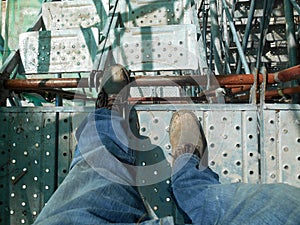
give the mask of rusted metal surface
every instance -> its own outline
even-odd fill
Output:
[[[274,78],[274,81],[277,82],[286,82],[288,81],[300,79],[300,65],[298,65],[293,67],[292,67],[278,72],[273,74]]]
[[[47,78],[45,79],[20,79],[8,80],[4,82],[4,87],[8,89],[17,90],[35,89],[56,88],[73,88],[88,87],[88,79],[72,78]]]
[[[8,80],[4,82],[4,87],[7,89],[28,89],[51,88],[73,88],[88,87],[88,78],[48,78],[46,79],[40,79]],[[133,86],[197,86],[201,86],[206,85],[207,81],[207,76],[188,75],[190,76],[138,76],[134,78]],[[230,85],[249,85],[253,84],[254,80],[254,75],[250,74],[241,74],[237,75],[225,75],[215,76],[214,86],[217,85],[221,86]],[[293,80],[300,79],[300,67],[297,67],[294,73],[288,70],[284,71],[274,74],[268,74],[267,79],[267,84],[273,84],[279,82],[284,82]],[[263,79],[262,75],[260,73],[258,76],[258,83],[262,83]]]
[[[72,99],[76,95],[72,93],[62,92],[57,89],[62,88],[87,88],[92,84],[88,78],[48,78],[46,79],[21,79],[3,80],[3,86],[4,90],[27,91],[47,91],[52,93],[57,92],[61,92],[60,94],[67,99]],[[203,86],[207,85],[207,76],[191,75],[187,75],[183,76],[140,76],[132,77],[132,81],[129,85],[134,86]],[[221,87],[227,88],[232,95],[238,94],[244,92],[249,91],[255,81],[255,76],[252,74],[238,74],[236,75],[221,75],[212,77],[211,83],[212,88],[210,92],[203,93],[200,97],[192,100],[197,102],[202,101],[202,97],[214,94],[214,89]],[[300,79],[300,65],[274,73],[268,74],[266,80],[266,85]],[[291,95],[299,92],[300,87],[294,87],[292,88],[287,88],[279,91],[277,90],[268,90],[265,96],[269,99],[275,96],[286,95]],[[182,103],[187,101],[182,98],[178,99],[172,98],[168,99],[145,98],[137,100],[140,102],[164,102],[169,101]],[[257,84],[261,84],[263,81],[263,74],[257,74]],[[80,96],[76,96],[81,99],[87,99],[83,96]],[[242,96],[245,98],[249,96]]]
[[[279,96],[290,95],[300,93],[300,86],[296,86],[298,87],[284,88],[286,89],[270,90],[266,91],[266,94],[265,95],[266,99],[269,99],[275,96]]]
[[[231,94],[237,94],[243,92],[248,91],[250,90],[252,86],[250,85],[244,85],[240,86],[232,85],[226,85],[225,88],[229,88],[231,90]]]
[[[168,104],[169,102],[181,104],[195,103],[199,103],[204,101],[205,99],[202,97],[163,97],[138,97],[134,98],[128,98],[128,103],[133,105],[136,104],[146,103],[151,104]]]

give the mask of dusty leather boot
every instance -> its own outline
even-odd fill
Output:
[[[197,155],[200,159],[203,155],[204,149],[204,141],[201,133],[200,124],[197,118],[193,112],[186,110],[181,110],[173,114],[170,124],[169,133],[170,138],[170,142],[172,147],[173,165],[177,157],[184,153],[191,153]]]
[[[124,105],[127,101],[129,93],[129,88],[128,84],[130,83],[129,73],[126,68],[118,64],[106,68],[103,72],[103,76],[101,80],[101,85],[100,85],[97,99],[95,103],[95,108],[106,108],[112,110],[112,109],[118,112],[121,111]]]

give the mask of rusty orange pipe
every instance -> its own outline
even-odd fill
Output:
[[[265,96],[268,100],[269,99],[276,96],[287,95],[291,95],[295,94],[300,93],[300,86],[295,87],[287,88],[276,90],[270,90],[266,91]]]
[[[45,79],[24,79],[4,80],[4,88],[13,90],[32,89],[55,88],[78,88],[89,87],[88,78],[49,78]],[[207,76],[191,75],[186,76],[138,76],[133,78],[134,80],[132,83],[133,86],[177,86],[175,85],[184,86],[200,86],[206,85],[207,81]],[[239,74],[237,75],[220,75],[212,77],[212,86],[238,85],[252,85],[254,82],[254,74]],[[300,65],[281,71],[267,75],[267,84],[272,84],[280,82],[284,82],[293,80],[300,79]],[[263,77],[260,73],[258,76],[258,83],[262,83]]]
[[[49,78],[45,79],[18,79],[8,80],[4,81],[4,87],[7,89],[19,90],[28,89],[39,89],[60,88],[77,88],[88,87],[88,79],[86,78],[82,79],[78,78]]]
[[[231,93],[234,94],[236,94],[247,91],[251,89],[252,85],[244,85],[240,86],[234,85],[225,85],[225,88],[229,88],[231,89]]]
[[[278,72],[273,74],[274,78],[274,81],[278,83],[281,82],[286,82],[288,81],[300,79],[300,65],[299,65],[292,67]]]

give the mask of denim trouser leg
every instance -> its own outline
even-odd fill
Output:
[[[161,220],[148,220],[146,210],[137,189],[134,185],[135,181],[135,173],[131,166],[134,164],[134,156],[131,150],[128,148],[126,134],[122,126],[122,118],[110,111],[105,109],[100,109],[95,112],[90,114],[82,125],[78,129],[76,135],[78,142],[74,157],[69,174],[50,199],[34,223],[48,225],[57,224],[61,225],[68,224],[84,225],[91,224],[106,224],[110,223],[119,224],[134,224],[138,222],[143,222],[140,224],[159,224],[163,221],[167,224],[173,224],[171,217],[165,218]]]
[[[277,224],[300,224],[300,189],[284,184],[244,184],[240,183],[232,184],[219,184],[218,175],[208,168],[201,171],[197,168],[199,160],[196,156],[189,154],[183,154],[175,162],[174,169],[174,173],[172,177],[172,188],[178,204],[188,215],[194,224]]]

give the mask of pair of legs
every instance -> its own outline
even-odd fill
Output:
[[[122,125],[123,121],[118,114],[105,108],[101,108],[90,114],[77,131],[78,144],[72,164],[70,172],[39,215],[35,224],[107,224],[111,223],[128,224],[174,224],[172,218],[168,217],[157,220],[149,218],[141,198],[135,186],[135,170],[133,166],[135,158],[133,151],[128,147],[126,133]],[[218,175],[208,168],[198,170],[199,158],[194,152],[184,151],[177,155],[173,164],[172,189],[178,205],[188,216],[194,224],[297,224],[300,220],[300,190],[291,186],[280,184],[269,185],[233,184],[219,184]]]

